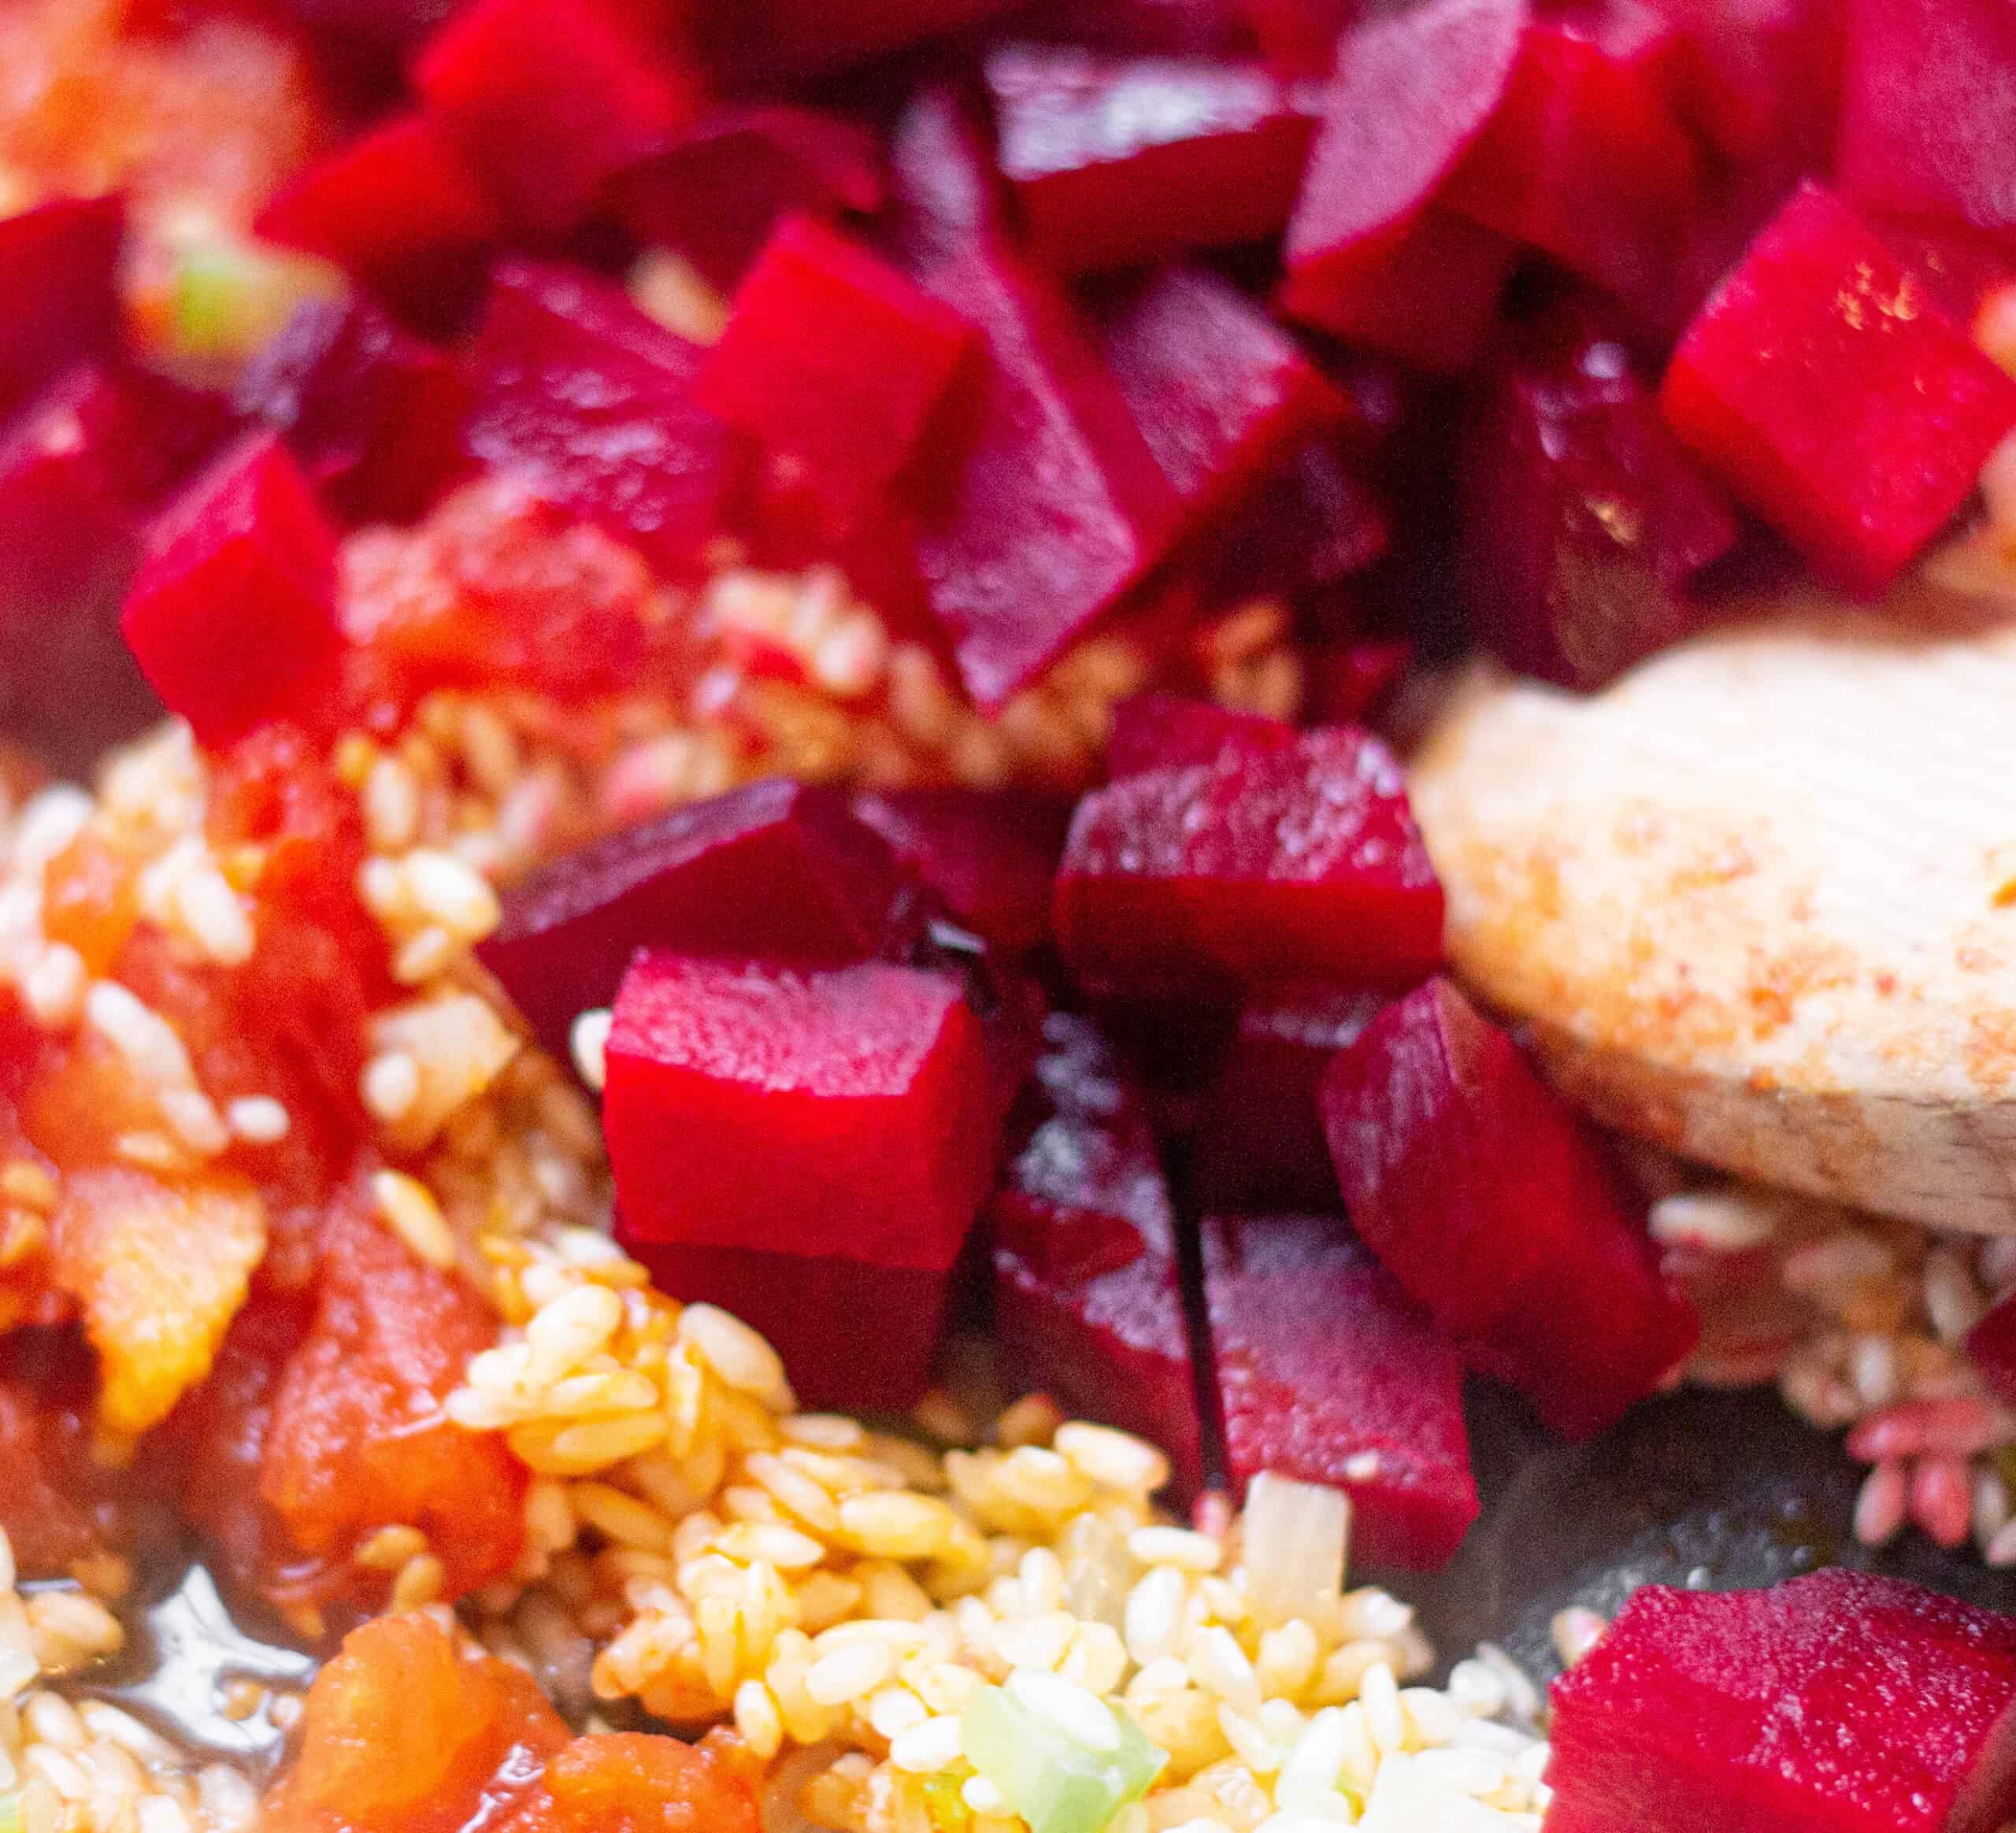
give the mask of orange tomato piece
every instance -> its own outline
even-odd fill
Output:
[[[695,1746],[665,1735],[619,1734],[579,1737],[547,1762],[544,1781],[550,1807],[550,1833],[762,1833],[756,1799],[749,1784],[710,1740]]]

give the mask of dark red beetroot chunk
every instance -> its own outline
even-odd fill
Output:
[[[1340,40],[1336,70],[1286,239],[1283,305],[1290,315],[1325,325],[1327,301],[1358,301],[1497,108],[1506,91],[1526,21],[1525,0],[1429,0],[1399,12],[1370,13]]]
[[[1171,1209],[1147,1116],[1096,1028],[1085,1018],[1054,1013],[1044,1025],[1045,1049],[1035,1072],[1026,1137],[993,1199],[995,1329],[1005,1378],[1015,1387],[1047,1391],[1067,1410],[1141,1434],[1169,1454],[1178,1494],[1192,1493],[1201,1482],[1200,1436]]]
[[[682,1246],[754,1250],[942,1272],[951,1266],[992,1176],[998,1135],[981,1028],[951,977],[880,962],[806,971],[651,951],[639,956],[619,988],[608,1046],[602,1116],[619,1203],[633,1238]]]
[[[2009,1785],[2016,1749],[2016,1620],[1899,1580],[1835,1569],[1788,1581],[1770,1590],[1714,1594],[1657,1586],[1637,1590],[1595,1648],[1552,1687],[1550,1833],[1985,1833],[2004,1822],[2016,1798]]]
[[[2012,1295],[1991,1309],[1970,1331],[1965,1341],[1967,1353],[1991,1390],[2006,1402],[2016,1405],[2016,1295]]]
[[[1354,0],[1239,0],[1239,8],[1266,62],[1284,75],[1318,80],[1327,79],[1332,70],[1339,34],[1357,9]]]
[[[854,817],[882,835],[902,863],[940,896],[951,911],[994,946],[1016,954],[1047,939],[1049,931],[1052,884],[1069,819],[1069,804],[1025,791],[954,788],[865,791],[853,798]]]
[[[1177,268],[1164,271],[1109,300],[1099,317],[1104,354],[1138,426],[1191,524],[1208,520],[1245,492],[1304,435],[1346,420],[1350,405],[1304,357],[1297,345],[1236,288],[1206,270]]]
[[[1571,268],[1621,294],[1644,294],[1665,274],[1676,231],[1698,208],[1703,180],[1701,155],[1668,102],[1677,40],[1668,22],[1632,0],[1584,0],[1584,4],[1529,18],[1501,106],[1451,180],[1445,197],[1450,206],[1489,228],[1548,253]]]
[[[858,527],[912,457],[939,403],[976,344],[976,333],[958,315],[868,250],[806,217],[795,217],[780,228],[736,295],[728,324],[695,377],[694,398],[701,406],[763,444],[774,463],[788,463],[793,482],[836,536]]]
[[[1858,206],[1992,231],[2016,228],[2016,197],[2009,180],[2016,161],[2016,95],[2006,76],[2016,64],[2016,15],[1997,0],[1846,0],[1844,44],[1835,171],[1841,193]]]
[[[1225,707],[1210,702],[1165,694],[1152,693],[1132,696],[1115,705],[1108,740],[1107,765],[1113,781],[1152,769],[1210,765],[1228,742],[1258,751],[1284,751],[1293,748],[1296,734],[1285,722]]]
[[[143,673],[169,709],[186,719],[202,744],[220,747],[268,719],[313,717],[324,710],[339,667],[340,642],[335,609],[335,535],[297,466],[275,435],[250,436],[227,451],[158,519],[120,617],[121,631]]]
[[[1554,1428],[1574,1437],[1599,1431],[1656,1387],[1693,1345],[1698,1324],[1689,1305],[1660,1280],[1641,1229],[1622,1203],[1621,1185],[1584,1124],[1532,1072],[1510,1036],[1480,1016],[1452,984],[1438,978],[1389,1007],[1328,1070],[1321,1094],[1324,1124],[1347,1211],[1359,1235],[1475,1368],[1511,1382]]]
[[[1191,548],[1212,593],[1224,602],[1239,603],[1266,593],[1294,601],[1364,569],[1385,552],[1389,539],[1388,519],[1380,500],[1331,435],[1318,435],[1306,441],[1221,524]]]
[[[1075,47],[1023,44],[997,47],[984,63],[997,120],[999,166],[1018,198],[1034,244],[1049,261],[1069,273],[1113,269],[1273,237],[1287,223],[1313,131],[1313,96],[1302,95],[1262,66],[1199,59],[1114,58]]]
[[[1413,657],[1412,644],[1400,640],[1349,642],[1314,650],[1306,658],[1305,716],[1317,724],[1360,722],[1375,714],[1405,674]]]
[[[951,644],[965,688],[983,709],[996,709],[1056,657],[1158,559],[1174,533],[1177,513],[1173,495],[1070,302],[1048,277],[991,239],[947,251],[923,269],[925,287],[982,330],[988,357],[979,384],[955,417],[958,439],[931,480],[917,553],[928,605]]]
[[[115,275],[124,219],[118,197],[58,199],[0,220],[0,283],[10,304],[0,335],[0,417],[11,413],[75,362],[105,354],[113,337],[116,318]]]
[[[1640,660],[1692,632],[1703,615],[1688,593],[1695,575],[1732,547],[1740,531],[1731,505],[1668,432],[1624,345],[1580,314],[1563,314],[1508,352],[1471,399],[1458,472],[1462,554],[1470,628],[1511,666],[1541,679],[1585,691],[1599,687]]]
[[[1109,52],[1206,56],[1249,54],[1257,48],[1246,15],[1247,0],[1032,0],[1015,10],[1009,23],[1019,37],[1079,45]]]
[[[1711,473],[1787,537],[1819,572],[1855,591],[1877,592],[1970,496],[1982,462],[2016,419],[2016,386],[1949,322],[1877,237],[1825,189],[1808,183],[1788,203],[1694,320],[1670,363],[1660,398],[1667,421]]]
[[[413,65],[413,82],[426,109],[494,190],[516,225],[534,232],[563,231],[580,221],[615,174],[665,150],[700,105],[695,79],[660,61],[601,0],[472,0],[432,37]]]
[[[465,436],[470,450],[482,461],[524,478],[543,499],[633,542],[663,568],[687,568],[725,526],[743,460],[732,431],[692,401],[692,383],[705,352],[643,315],[618,288],[572,268],[514,260],[500,264],[472,358],[475,397]]]
[[[495,206],[435,122],[418,114],[393,117],[312,161],[268,202],[255,221],[258,233],[271,240],[324,256],[402,307],[432,318],[444,297],[456,305],[472,297],[479,280],[476,253],[502,230]]]
[[[1834,132],[1840,62],[1841,9],[1834,0],[1661,0],[1656,10],[1678,33],[1673,72],[1673,100],[1684,120],[1732,162],[1756,165],[1767,161],[1790,173],[1825,168]]]
[[[900,874],[887,843],[848,815],[845,798],[837,791],[771,779],[676,809],[550,863],[508,893],[501,923],[480,951],[547,1047],[564,1056],[572,1024],[581,1010],[609,1004],[633,954],[647,945],[833,965],[865,958],[879,948]]]
[[[410,519],[428,505],[464,465],[460,430],[469,396],[466,383],[445,354],[402,331],[367,299],[352,298],[304,304],[279,335],[255,356],[240,379],[236,396],[241,412],[281,431],[289,449],[328,502],[351,520]]]
[[[850,0],[839,6],[824,0],[729,0],[708,8],[700,28],[712,68],[725,80],[737,85],[772,87],[780,81],[865,62],[921,40],[954,34],[1002,9],[1009,0]]]
[[[1336,727],[1303,733],[1289,749],[1232,739],[1208,764],[1149,770],[1091,793],[1079,805],[1059,872],[1055,919],[1058,942],[1074,972],[1087,984],[1107,991],[1195,993],[1200,981],[1219,983],[1303,976],[1404,984],[1434,970],[1441,958],[1442,893],[1408,808],[1399,765],[1381,741],[1360,730]]]
[[[1207,1216],[1203,1225],[1204,1275],[1212,1360],[1232,1476],[1240,1489],[1264,1471],[1343,1490],[1353,1502],[1352,1556],[1421,1569],[1440,1566],[1454,1553],[1480,1509],[1462,1409],[1462,1367],[1456,1354],[1339,1218],[1315,1215]]]
[[[1204,1100],[1192,1142],[1192,1161],[1201,1201],[1216,1209],[1262,1210],[1325,1207],[1336,1202],[1336,1178],[1325,1139],[1317,1098],[1325,1073],[1334,1054],[1354,1042],[1388,1002],[1383,994],[1314,983],[1279,987],[1250,999],[1241,1008],[1228,1048]]]
[[[668,153],[621,176],[611,191],[612,208],[638,241],[675,249],[721,291],[733,291],[781,220],[795,213],[830,220],[843,212],[873,213],[884,200],[885,180],[876,138],[867,128],[836,114],[783,103],[712,109],[680,135]]]

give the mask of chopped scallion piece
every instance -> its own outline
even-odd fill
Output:
[[[1166,1753],[1152,1744],[1127,1713],[1086,1696],[1114,1721],[1110,1747],[1096,1751],[1065,1731],[1054,1714],[1033,1712],[1006,1688],[990,1687],[976,1694],[962,1717],[962,1738],[968,1758],[1035,1833],[1102,1833],[1121,1809],[1140,1797],[1166,1762]]]

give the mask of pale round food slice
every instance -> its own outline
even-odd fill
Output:
[[[1458,683],[1419,749],[1411,786],[1418,816],[1450,896],[1450,953],[1460,976],[1501,1012],[1521,1020],[1556,1082],[1601,1120],[1716,1166],[1932,1225],[2016,1232],[2016,614],[1914,587],[1880,612],[1805,594],[1659,656],[1599,695],[1582,699],[1481,668]]]

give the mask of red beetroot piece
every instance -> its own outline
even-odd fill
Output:
[[[923,83],[906,99],[888,136],[891,196],[886,239],[911,272],[920,272],[946,257],[962,254],[979,240],[1014,237],[1005,187],[994,165],[991,134],[984,118],[982,99],[969,87],[943,79]]]
[[[1961,505],[1972,491],[1981,464],[2016,419],[2016,386],[1940,313],[1879,239],[1823,187],[1808,183],[1788,202],[1694,320],[1670,362],[1660,400],[1668,423],[1708,470],[1799,548],[1818,572],[1853,590],[1877,593]]]
[[[928,262],[921,276],[926,288],[981,329],[987,354],[977,384],[954,415],[943,475],[929,480],[917,554],[928,607],[951,645],[965,689],[984,709],[995,710],[1086,630],[1163,553],[1175,531],[1178,507],[1162,472],[1072,304],[1052,280],[991,238],[973,240]]]
[[[1246,13],[1248,0],[1035,0],[1015,9],[1010,23],[1019,37],[1081,46],[1111,53],[1205,56],[1249,54],[1257,48]]]
[[[1102,991],[1194,994],[1199,986],[1301,976],[1404,984],[1432,971],[1440,961],[1443,894],[1408,809],[1399,767],[1383,742],[1362,730],[1332,727],[1299,734],[1290,747],[1234,739],[1207,763],[1151,769],[1093,791],[1079,804],[1059,872],[1054,916],[1058,942],[1069,965],[1084,983]]]
[[[428,113],[486,181],[516,226],[535,232],[561,232],[581,221],[615,174],[665,150],[700,106],[697,85],[692,76],[660,61],[602,0],[472,0],[432,38],[413,65],[413,84]]]
[[[327,502],[352,521],[411,519],[427,506],[465,465],[460,428],[468,402],[467,384],[444,353],[402,331],[368,299],[354,298],[305,304],[275,339],[255,356],[240,379],[236,398],[241,412],[280,431],[291,451]]]
[[[796,213],[829,220],[845,212],[866,213],[879,209],[885,194],[885,176],[875,137],[867,128],[836,114],[783,103],[711,109],[680,134],[666,154],[621,176],[611,192],[612,209],[637,240],[676,250],[720,291],[732,292],[780,224]]]
[[[86,199],[59,198],[0,220],[0,281],[10,302],[4,330],[0,330],[0,417],[10,413],[73,364],[106,354],[113,341],[116,324],[115,272],[123,232],[124,212],[117,195]]]
[[[617,287],[571,268],[515,260],[500,264],[473,355],[474,399],[465,436],[471,453],[485,463],[524,478],[543,499],[634,542],[662,568],[677,570],[695,565],[704,547],[725,528],[743,465],[743,450],[729,428],[693,402],[692,384],[706,352],[647,317]]]
[[[2016,1742],[2016,1620],[1892,1578],[1831,1569],[1762,1590],[1714,1594],[1659,1586],[1637,1590],[1592,1652],[1553,1684],[1548,1833],[1988,1833],[2009,1814]]]
[[[1222,603],[1240,603],[1262,594],[1296,601],[1364,569],[1387,550],[1390,529],[1384,507],[1332,435],[1319,435],[1306,439],[1219,528],[1211,530],[1191,550],[1203,571],[1208,595]]]
[[[1506,92],[1526,23],[1525,0],[1427,0],[1398,13],[1372,13],[1342,37],[1321,128],[1314,144],[1287,235],[1283,304],[1292,316],[1324,324],[1329,298],[1358,299],[1492,116]]]
[[[1228,282],[1203,269],[1167,269],[1110,299],[1099,317],[1105,357],[1144,438],[1191,525],[1211,519],[1280,461],[1303,436],[1345,421],[1351,406],[1259,308]]]
[[[937,894],[953,914],[995,947],[1015,955],[1046,940],[1049,932],[1052,884],[1069,819],[1069,804],[1026,791],[953,788],[863,791],[850,804],[855,817],[884,837],[900,862]]]
[[[335,535],[295,463],[272,433],[246,438],[221,456],[157,519],[120,618],[122,633],[146,677],[169,710],[187,719],[200,742],[217,748],[268,720],[323,714],[339,666],[340,641],[335,611]]]
[[[650,1270],[657,1288],[683,1302],[713,1303],[760,1332],[781,1355],[795,1398],[801,1407],[854,1412],[898,1412],[912,1406],[928,1385],[954,1279],[951,1270],[884,1267],[839,1256],[821,1257],[742,1248],[689,1247],[636,1239],[620,1213],[616,1227],[618,1242]]]
[[[1729,161],[1755,168],[1768,164],[1788,175],[1825,168],[1834,132],[1840,65],[1841,7],[1833,0],[1659,0],[1655,9],[1677,32],[1671,72],[1673,102],[1683,120]]]
[[[1239,0],[1239,8],[1264,58],[1272,68],[1286,76],[1320,80],[1329,78],[1333,68],[1340,32],[1357,9],[1354,0]]]
[[[1965,1341],[1967,1353],[1991,1390],[2003,1402],[2016,1406],[2016,1296],[2011,1296],[1993,1307],[1970,1329]]]
[[[1585,1124],[1532,1070],[1509,1035],[1481,1017],[1450,982],[1437,978],[1389,1007],[1329,1067],[1320,1095],[1325,1132],[1347,1210],[1358,1233],[1476,1368],[1515,1385],[1551,1427],[1572,1437],[1599,1431],[1653,1390],[1692,1346],[1699,1327],[1689,1305],[1660,1279],[1638,1221],[1625,1206],[1620,1183]]]
[[[1601,687],[1644,657],[1691,633],[1703,615],[1688,593],[1696,574],[1733,546],[1740,529],[1729,503],[1666,428],[1623,344],[1580,313],[1562,315],[1510,350],[1471,398],[1458,468],[1462,555],[1470,628],[1510,665],[1536,677],[1587,691]]]
[[[1336,1179],[1324,1135],[1318,1094],[1332,1057],[1356,1041],[1388,1002],[1384,994],[1331,985],[1304,984],[1270,989],[1243,1004],[1226,1052],[1203,1101],[1191,1150],[1200,1201],[1213,1208],[1258,1211],[1325,1207],[1336,1202]]]
[[[699,28],[711,69],[732,86],[771,87],[784,80],[867,62],[921,41],[955,34],[1003,9],[1010,0],[851,0],[840,6],[822,0],[728,0],[710,8]]]
[[[1409,642],[1378,640],[1329,646],[1311,651],[1306,657],[1305,716],[1318,724],[1360,722],[1376,714],[1406,673],[1414,652]]]
[[[1841,193],[1855,206],[1993,231],[2016,228],[2016,202],[2008,178],[2016,154],[2016,99],[2005,75],[2016,63],[2016,16],[1995,0],[1845,0],[1844,51],[1835,174]]]
[[[609,1004],[633,954],[647,945],[697,953],[737,954],[832,965],[865,959],[880,946],[901,874],[886,842],[850,817],[839,792],[773,778],[676,808],[550,863],[510,891],[499,925],[479,951],[547,1047],[564,1056],[572,1024],[582,1010]]]
[[[1047,1391],[1068,1411],[1139,1433],[1169,1454],[1178,1495],[1191,1494],[1201,1482],[1200,1436],[1172,1210],[1147,1114],[1095,1026],[1088,1019],[1059,1013],[1049,1017],[1030,1092],[1025,1135],[993,1198],[995,1331],[1003,1369],[1012,1387]]]
[[[788,464],[795,485],[836,537],[860,526],[916,452],[934,412],[977,343],[972,327],[869,251],[806,217],[795,217],[780,228],[736,295],[728,326],[696,376],[693,395],[699,405],[763,444],[775,467]]]
[[[1288,221],[1314,129],[1313,101],[1260,65],[1198,59],[1114,58],[1076,47],[1020,44],[999,46],[985,58],[984,73],[997,117],[999,165],[1017,198],[1035,246],[1053,265],[1069,273],[1110,270],[1273,237]]]
[[[434,120],[418,114],[401,114],[344,142],[306,166],[266,203],[255,221],[258,233],[270,240],[323,255],[405,310],[431,318],[472,298],[480,280],[476,257],[502,228],[495,206]]]
[[[950,976],[880,962],[806,971],[647,950],[631,965],[617,993],[607,1051],[602,1116],[619,1203],[632,1238],[680,1246],[752,1250],[940,1272],[951,1267],[991,1180],[998,1139],[982,1028]]]
[[[1214,702],[1171,694],[1152,693],[1132,696],[1115,705],[1107,742],[1108,776],[1114,781],[1153,769],[1210,765],[1228,742],[1261,752],[1292,750],[1297,735],[1285,722],[1221,706]]]
[[[1263,1471],[1342,1489],[1352,1500],[1352,1557],[1416,1568],[1437,1568],[1454,1553],[1480,1510],[1462,1407],[1462,1368],[1458,1356],[1338,1217],[1286,1214],[1206,1217],[1203,1226],[1203,1270],[1212,1362],[1232,1477],[1240,1489]]]

